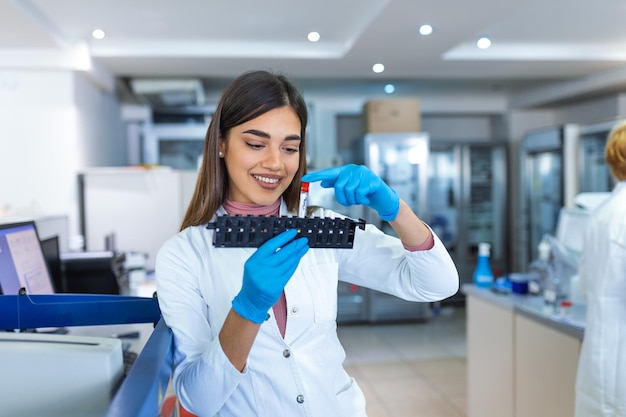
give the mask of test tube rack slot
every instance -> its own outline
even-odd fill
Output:
[[[304,237],[308,239],[310,248],[339,248],[352,249],[356,228],[365,229],[365,221],[361,219],[357,221],[347,218],[314,217],[310,218],[282,216],[238,216],[217,216],[214,222],[210,222],[206,228],[214,230],[213,244],[217,247],[258,247],[271,238],[289,229],[294,229],[298,231],[297,237]]]

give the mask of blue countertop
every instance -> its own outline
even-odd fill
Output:
[[[479,288],[472,284],[463,284],[461,290],[464,294],[475,296],[481,299],[494,304],[504,309],[517,313],[582,340],[584,335],[586,309],[586,305],[573,305],[564,311],[560,308],[545,304],[543,297],[530,295],[520,295],[508,293],[500,293],[487,289]]]

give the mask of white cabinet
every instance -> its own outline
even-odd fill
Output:
[[[515,321],[515,417],[570,417],[574,415],[575,395],[575,384],[578,361],[582,341],[572,336],[551,328],[532,319],[516,314]]]
[[[513,310],[504,308],[485,301],[471,295],[467,299],[467,340],[468,388],[468,417],[513,417],[514,345],[514,315]]]
[[[582,338],[561,330],[544,317],[533,317],[531,313],[516,309],[513,302],[507,302],[507,297],[488,294],[477,296],[470,290],[467,295],[468,417],[570,417],[574,416],[576,376]]]

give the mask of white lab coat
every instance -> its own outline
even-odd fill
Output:
[[[414,301],[435,301],[451,296],[458,290],[458,273],[446,249],[435,235],[435,246],[429,251],[407,252],[398,239],[384,234],[372,225],[367,225],[365,231],[357,228],[353,249],[312,249],[302,258],[297,270],[285,287],[288,314],[285,336],[281,337],[272,309],[256,337],[243,374],[233,367],[222,350],[217,336],[231,307],[231,301],[241,289],[244,263],[256,249],[252,248],[217,248],[212,245],[213,231],[201,226],[187,228],[167,241],[157,255],[156,264],[157,292],[164,319],[173,331],[175,348],[174,357],[173,387],[183,406],[201,417],[221,416],[298,417],[365,417],[365,399],[357,383],[347,374],[342,365],[345,353],[336,334],[337,290],[338,279],[383,291]],[[340,216],[328,211],[319,211],[316,216]],[[287,213],[283,203],[280,214]]]
[[[587,314],[584,338],[579,362],[576,387],[576,417],[626,417],[626,181],[621,181],[613,190],[610,198],[593,211],[586,230],[580,272],[587,299]]]

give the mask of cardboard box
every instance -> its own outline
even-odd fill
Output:
[[[390,99],[370,100],[366,102],[363,108],[362,119],[363,133],[409,132],[421,131],[421,121],[419,100],[416,98],[400,98],[396,99]]]

